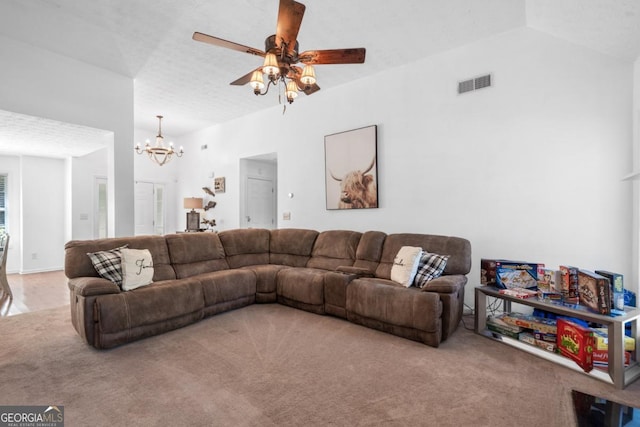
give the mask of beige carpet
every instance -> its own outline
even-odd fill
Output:
[[[575,425],[570,393],[572,388],[639,407],[640,399],[640,380],[621,392],[612,386],[476,335],[462,327],[438,349],[358,326],[336,318],[312,314],[275,304],[255,305],[212,317],[189,327],[106,351],[97,351],[82,342],[71,326],[67,307],[0,319],[0,405],[65,405],[66,426],[138,425],[205,426],[401,425],[450,426],[570,426]]]

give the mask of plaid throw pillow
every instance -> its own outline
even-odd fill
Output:
[[[449,257],[448,255],[441,255],[425,252],[424,252],[420,260],[418,270],[413,283],[417,288],[422,288],[430,281],[440,276],[444,270]]]
[[[102,251],[91,253],[87,253],[96,271],[100,277],[110,280],[120,287],[122,287],[122,280],[123,282],[121,263],[121,249],[127,248],[127,245],[107,251]]]

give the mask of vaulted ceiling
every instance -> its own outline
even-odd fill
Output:
[[[137,129],[157,130],[156,114],[164,114],[163,130],[176,136],[277,105],[277,96],[255,97],[248,87],[229,86],[230,82],[261,65],[262,58],[193,41],[192,33],[198,31],[263,50],[265,38],[275,32],[279,0],[90,0],[1,0],[0,5],[0,35],[30,44],[133,78],[135,123]],[[366,47],[366,63],[355,65],[327,65],[315,67],[322,90],[330,90],[342,84],[495,34],[527,26],[630,62],[640,57],[640,0],[359,0],[303,0],[306,10],[299,35],[300,50]],[[296,102],[313,102],[313,96],[302,95]],[[3,128],[0,124],[0,145]]]

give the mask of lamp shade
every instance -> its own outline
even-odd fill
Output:
[[[274,53],[266,53],[262,69],[263,73],[268,75],[275,76],[279,75],[280,71],[278,63],[277,58]]]
[[[257,70],[252,73],[252,77],[250,83],[251,87],[255,90],[260,90],[264,88],[264,81],[263,79],[262,72]]]
[[[203,199],[201,198],[192,197],[190,198],[184,198],[184,208],[187,209],[202,209],[203,207]]]
[[[286,86],[286,96],[287,98],[290,102],[298,96],[298,89],[297,85],[295,81],[289,81]]]
[[[309,86],[310,86],[316,83],[316,77],[314,68],[310,65],[305,65],[300,80],[304,85]]]

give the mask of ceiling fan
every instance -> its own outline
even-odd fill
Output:
[[[283,84],[287,100],[290,104],[298,94],[298,89],[309,96],[320,89],[316,82],[315,70],[312,65],[327,64],[339,64],[364,63],[366,50],[362,48],[319,50],[312,50],[299,53],[299,45],[297,37],[305,10],[305,5],[293,0],[280,0],[277,23],[276,33],[266,38],[264,51],[198,32],[194,32],[193,36],[194,40],[254,55],[264,57],[264,64],[229,84],[234,85],[243,85],[250,83],[256,95],[265,95],[271,85]],[[265,92],[260,91],[265,88],[263,74],[267,75],[268,81]],[[305,64],[304,69],[296,65],[298,63]]]

